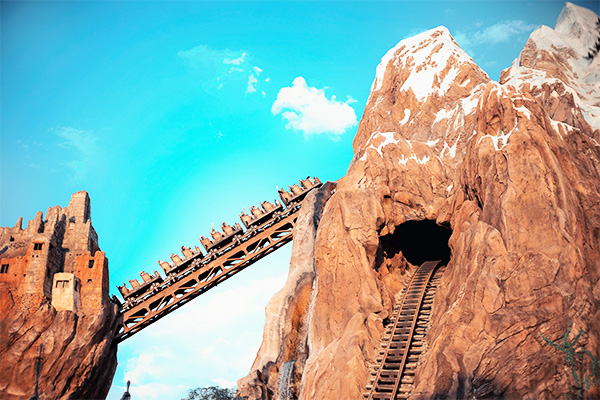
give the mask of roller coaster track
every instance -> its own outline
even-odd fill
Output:
[[[250,228],[245,233],[235,236],[232,241],[223,247],[216,247],[204,257],[199,251],[177,266],[177,273],[169,273],[164,281],[158,274],[149,281],[140,295],[128,297],[120,312],[123,317],[123,325],[113,341],[117,343],[129,338],[158,320],[181,307],[198,296],[290,242],[301,205],[300,201],[308,191],[320,186],[320,182],[315,186],[307,189],[293,201],[287,204],[286,208],[279,212],[272,214],[268,220]]]
[[[412,277],[410,282],[401,294],[393,314],[393,323],[389,324],[382,340],[382,345],[377,358],[378,365],[372,370],[370,380],[364,398],[371,400],[384,400],[407,399],[411,392],[418,360],[423,350],[425,335],[429,325],[435,290],[446,266],[437,267],[440,261],[427,261],[420,266]]]

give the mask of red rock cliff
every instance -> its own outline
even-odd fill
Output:
[[[450,258],[435,297],[431,326],[426,337],[427,345],[417,368],[411,398],[476,398],[555,399],[569,392],[570,374],[560,354],[547,347],[540,334],[556,341],[573,322],[572,335],[583,329],[579,343],[598,357],[600,350],[600,113],[600,57],[593,52],[600,35],[597,14],[567,3],[554,28],[540,27],[531,36],[519,58],[503,74],[500,82],[491,81],[442,26],[401,42],[383,57],[354,143],[355,156],[345,176],[334,185],[306,197],[296,230],[288,283],[268,304],[263,342],[249,375],[238,382],[238,397],[253,399],[361,399],[395,298],[415,268],[392,239],[412,221],[429,220],[451,229]]]
[[[73,194],[68,207],[64,208],[57,206],[48,209],[45,220],[41,211],[23,230],[21,218],[13,228],[0,228],[0,314],[2,321],[0,328],[0,399],[30,399],[34,394],[36,378],[35,366],[42,345],[39,380],[39,399],[97,399],[106,397],[116,368],[116,346],[111,342],[118,323],[118,306],[109,300],[108,260],[98,246],[98,237],[91,223],[89,195],[84,191]]]

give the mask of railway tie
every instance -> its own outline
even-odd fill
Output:
[[[446,266],[437,267],[440,261],[427,261],[420,266],[414,274],[406,288],[401,293],[392,315],[392,322],[387,326],[382,342],[381,348],[376,359],[377,363],[371,374],[364,398],[370,400],[386,400],[407,399],[413,387],[415,372],[419,358],[423,350],[425,334],[429,326],[435,291]]]

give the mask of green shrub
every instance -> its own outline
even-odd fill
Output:
[[[581,346],[577,347],[577,343],[584,331],[581,329],[572,342],[568,339],[572,326],[572,322],[570,322],[567,329],[562,338],[555,342],[547,338],[543,334],[539,334],[545,342],[564,354],[564,365],[569,367],[571,374],[572,382],[570,392],[564,396],[569,400],[576,400],[583,399],[586,392],[590,390],[593,386],[600,387],[600,361],[592,353]],[[591,365],[591,374],[585,374],[586,365]]]

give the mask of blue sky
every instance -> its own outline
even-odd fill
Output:
[[[110,262],[111,290],[143,270],[152,271],[182,245],[198,245],[197,238],[208,233],[212,223],[234,222],[242,208],[276,197],[276,189],[311,174],[330,181],[343,177],[352,156],[351,144],[381,57],[401,39],[445,24],[458,42],[494,80],[517,57],[529,34],[541,23],[553,27],[563,5],[560,1],[368,2],[101,2],[19,2],[1,2],[0,225],[13,226],[20,215],[27,219],[55,204],[67,206],[71,192],[88,190],[92,201],[92,220]],[[231,384],[248,372],[261,340],[266,302],[285,282],[291,246],[283,249],[119,346],[119,366],[109,399],[119,398],[128,376],[132,381],[132,393],[144,398],[177,399],[196,386]],[[574,2],[599,12],[597,2]]]

